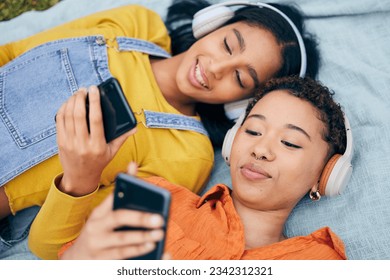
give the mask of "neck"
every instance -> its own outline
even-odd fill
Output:
[[[237,212],[240,217],[244,227],[245,239],[245,248],[250,249],[268,245],[284,240],[285,238],[283,234],[284,225],[286,221],[290,211],[280,210],[264,211],[251,208],[248,207],[238,201],[233,196],[233,200],[235,208]]]
[[[163,95],[167,102],[177,110],[183,114],[188,115],[195,115],[195,101],[182,94],[177,85],[176,78],[176,74],[184,54],[180,54],[167,59],[158,59],[160,60],[151,59],[151,64],[154,75],[157,83]]]

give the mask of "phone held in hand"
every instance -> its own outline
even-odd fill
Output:
[[[161,241],[157,242],[155,249],[151,252],[147,254],[133,258],[132,260],[160,260],[164,251],[165,239],[171,199],[171,195],[169,191],[140,179],[123,173],[121,173],[117,176],[114,194],[114,203],[113,208],[114,210],[121,209],[128,209],[160,214],[164,219],[164,224],[163,228],[164,232],[164,237]],[[150,230],[144,228],[122,227],[116,230]]]
[[[107,144],[114,139],[125,133],[129,131],[135,127],[137,123],[135,117],[118,81],[112,77],[98,85],[98,87],[100,94],[100,99],[103,119],[104,131]],[[89,100],[87,95],[86,106],[87,120],[88,130],[89,128]]]

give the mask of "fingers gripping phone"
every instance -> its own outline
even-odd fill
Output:
[[[151,252],[138,257],[132,258],[132,260],[157,260],[161,259],[163,253],[165,244],[165,235],[167,227],[168,218],[171,199],[171,195],[169,191],[140,179],[120,172],[116,179],[116,184],[114,194],[114,204],[113,209],[129,209],[160,214],[164,219],[164,224],[163,228],[164,232],[164,237],[161,241],[157,242],[155,249]],[[142,228],[122,227],[116,230],[149,230]]]
[[[110,78],[98,85],[98,87],[100,94],[100,100],[102,112],[104,131],[107,144],[114,139],[127,132],[136,126],[137,123],[133,113],[129,104],[128,103],[119,83],[115,78]],[[87,119],[88,131],[89,129],[89,100],[87,94],[86,107]]]

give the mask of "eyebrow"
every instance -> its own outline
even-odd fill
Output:
[[[238,41],[240,48],[240,52],[243,52],[245,50],[246,46],[245,41],[242,36],[242,35],[237,29],[233,28],[233,31]]]
[[[292,124],[287,124],[284,126],[288,129],[294,130],[299,132],[306,136],[309,140],[310,142],[311,140],[311,138],[309,134],[303,129],[302,128]],[[263,115],[259,114],[252,114],[247,117],[247,119],[252,118],[256,118],[265,121],[266,119],[267,118]]]
[[[245,49],[246,47],[245,41],[242,35],[238,29],[233,28],[233,31],[238,41],[241,54]],[[253,80],[255,85],[255,88],[259,87],[260,83],[256,70],[250,65],[247,65],[247,69],[249,73],[249,74]]]

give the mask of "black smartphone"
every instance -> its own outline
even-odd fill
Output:
[[[100,99],[102,111],[104,130],[106,141],[108,143],[114,139],[127,132],[136,126],[137,122],[129,104],[128,103],[125,96],[119,83],[116,79],[112,77],[98,85],[98,87],[100,94]],[[88,131],[89,129],[89,100],[87,94],[86,107],[87,119]]]
[[[165,241],[165,237],[167,226],[171,199],[171,195],[169,191],[140,179],[123,173],[121,173],[117,176],[116,181],[114,195],[114,203],[113,208],[114,210],[121,209],[129,209],[160,214],[164,219],[164,224],[163,228],[164,232],[164,237],[161,241],[157,242],[155,249],[151,252],[144,255],[133,258],[130,259],[135,260],[160,260],[164,251]],[[115,230],[149,230],[144,228],[122,227]]]

